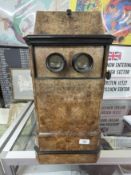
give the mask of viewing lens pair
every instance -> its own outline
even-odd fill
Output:
[[[79,54],[75,54],[72,59],[72,65],[75,70],[80,73],[84,73],[90,71],[92,69],[93,65],[93,59],[89,54],[83,53],[77,53]],[[57,73],[55,72],[60,72],[65,69],[65,68],[67,64],[65,59],[63,55],[58,53],[52,53],[54,54],[50,54],[47,58],[46,61],[46,65],[48,69],[52,72]]]

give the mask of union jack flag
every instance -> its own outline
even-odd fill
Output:
[[[121,52],[109,52],[108,59],[109,60],[121,60],[122,55]]]

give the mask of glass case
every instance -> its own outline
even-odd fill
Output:
[[[104,170],[109,168],[108,174],[113,174],[113,175],[117,174],[126,173],[131,173],[130,166],[131,168],[131,156],[130,137],[123,137],[123,139],[115,136],[106,136],[102,135],[101,144],[101,150],[100,157],[97,162],[98,163],[93,164],[75,165],[39,165],[36,156],[34,149],[34,147],[36,143],[36,120],[35,116],[36,116],[34,109],[34,105],[33,102],[24,110],[22,119],[21,120],[17,125],[13,132],[8,139],[8,140],[1,151],[1,160],[3,168],[4,168],[5,174],[11,175],[12,174],[28,174],[30,170],[31,171],[36,172],[36,174],[41,174],[44,170],[47,174],[50,170],[52,172],[57,170],[59,172],[58,174],[63,171],[64,172],[68,174],[68,170],[69,171],[73,173],[82,174],[95,174],[96,172],[100,172],[97,174],[102,174],[106,171]],[[128,142],[124,140],[124,139],[128,140]],[[122,144],[119,143],[124,143]]]
[[[38,166],[36,166],[20,168],[19,169],[17,172],[18,175],[24,175],[22,174],[30,175],[28,174],[39,175],[43,175],[41,174],[48,175],[106,175],[121,175],[123,174],[119,166],[111,165],[48,165],[44,166],[40,165]]]
[[[16,103],[11,103],[9,108],[0,108],[0,140],[4,134],[5,132],[6,134],[7,129],[14,128],[14,123],[18,123],[17,122],[19,123],[19,121],[21,118],[21,117],[25,111],[29,106],[30,102],[20,102]]]
[[[7,121],[5,118],[6,117],[5,113],[6,111],[6,114],[10,114],[7,116],[9,117],[8,122],[9,123],[4,123],[0,124],[0,152],[2,156],[3,147],[4,148],[10,139],[10,138],[21,122],[23,118],[24,117],[26,112],[29,110],[32,103],[33,102],[27,102],[25,103],[20,103],[11,105],[10,110],[7,108],[2,109],[1,107],[1,109],[0,118],[1,116],[1,121],[3,120],[4,122],[4,119]],[[1,174],[5,173],[3,171],[3,167],[2,169],[3,165],[1,163],[0,166],[0,174]]]

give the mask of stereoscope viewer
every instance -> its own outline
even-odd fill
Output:
[[[33,83],[35,106],[37,117],[37,143],[35,148],[39,162],[47,164],[48,163],[54,164],[55,163],[91,163],[96,162],[99,156],[100,148],[100,130],[99,126],[101,101],[103,96],[104,83],[105,78],[110,79],[110,73],[106,71],[109,46],[113,42],[114,37],[110,35],[104,35],[103,27],[100,12],[71,12],[71,10],[67,10],[67,12],[45,12],[39,11],[36,16],[35,33],[34,35],[28,35],[25,39],[30,49],[30,58]]]

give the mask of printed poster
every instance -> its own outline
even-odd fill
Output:
[[[101,12],[103,17],[103,22],[106,34],[107,33],[109,33],[117,37],[115,43],[129,45],[131,45],[131,1],[129,0],[101,0],[102,6]]]
[[[97,10],[101,10],[101,1],[99,0],[71,0],[70,3],[70,8],[74,11],[90,11]]]
[[[130,105],[131,101],[127,100],[104,100],[102,106],[101,111],[101,115],[100,126],[101,130],[104,135],[121,135],[124,131],[123,132],[124,127],[123,116],[128,115],[129,115],[130,111]]]
[[[74,11],[88,11],[97,10],[101,11],[102,16],[103,20],[103,24],[105,31],[105,33],[111,34],[117,37],[114,43],[119,44],[127,45],[131,45],[131,1],[129,0],[71,0],[70,3],[70,8]]]
[[[110,49],[108,59],[107,71],[108,69],[111,73],[111,78],[110,80],[106,80],[105,83],[104,94],[103,99],[131,99],[131,50],[129,46],[114,46],[116,45],[110,47]]]
[[[104,94],[103,99],[104,99],[101,111],[101,118],[100,125],[102,132],[106,135],[121,135],[124,131],[124,127],[123,116],[131,114],[130,113],[131,93],[131,50],[129,46],[115,46],[115,45],[110,47],[110,49],[108,59],[108,64],[107,68],[111,73],[111,79],[105,81]]]
[[[0,44],[3,45],[16,45],[18,46],[25,45],[25,43],[23,39],[23,36],[25,36],[29,34],[32,34],[34,30],[35,21],[36,11],[52,11],[59,10],[64,11],[69,8],[68,7],[69,1],[67,0],[21,0],[13,0],[15,1],[10,0],[6,1],[0,0]]]

